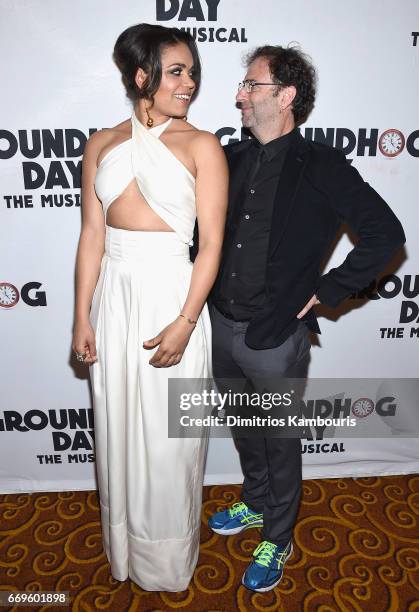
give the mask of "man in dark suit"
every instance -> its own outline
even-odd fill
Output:
[[[256,388],[258,380],[286,377],[297,378],[306,376],[310,348],[309,331],[320,332],[313,308],[318,302],[334,307],[355,291],[369,285],[406,240],[401,225],[383,199],[367,184],[339,151],[329,146],[305,141],[295,127],[304,121],[314,106],[315,92],[315,71],[307,57],[296,48],[264,46],[249,54],[245,79],[240,85],[236,100],[241,109],[243,126],[250,130],[254,138],[224,147],[230,170],[230,197],[222,262],[212,296],[214,379],[244,379]],[[243,584],[253,591],[269,591],[280,581],[285,563],[292,553],[292,532],[297,516],[301,493],[301,444],[298,437],[239,437],[235,438],[244,475],[242,501],[212,516],[208,525],[217,533],[229,535],[253,526],[263,526],[262,539],[243,577]],[[359,239],[341,265],[321,276],[319,271],[325,256],[342,222],[346,222]]]

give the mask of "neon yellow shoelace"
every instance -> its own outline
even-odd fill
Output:
[[[270,567],[273,558],[276,550],[277,546],[267,541],[262,541],[254,551],[253,556],[256,557],[256,563],[264,567]],[[280,560],[282,560],[282,555],[285,555],[285,550],[280,556]]]
[[[247,505],[242,502],[238,502],[234,504],[233,504],[229,511],[230,516],[233,517],[242,512],[244,512],[248,510]]]

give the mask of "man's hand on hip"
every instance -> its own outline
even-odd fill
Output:
[[[297,318],[300,319],[314,306],[321,303],[320,302],[315,294],[307,303],[301,311],[297,314]]]

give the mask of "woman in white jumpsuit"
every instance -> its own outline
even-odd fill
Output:
[[[201,496],[207,438],[168,438],[168,378],[208,378],[211,374],[211,330],[205,301],[216,276],[220,257],[226,207],[227,175],[224,155],[216,137],[196,129],[184,120],[189,104],[199,85],[199,58],[191,36],[177,29],[141,24],[123,32],[116,43],[114,57],[135,107],[130,119],[111,129],[95,133],[87,143],[83,163],[83,223],[77,259],[76,313],[73,346],[79,360],[89,364],[94,404],[96,459],[104,546],[114,578],[124,581],[128,576],[146,590],[179,591],[187,588],[196,565],[199,551]],[[189,250],[197,217],[201,241],[194,266],[189,260]]]

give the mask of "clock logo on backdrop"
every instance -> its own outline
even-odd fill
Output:
[[[352,408],[352,412],[355,416],[363,418],[367,416],[373,412],[374,408],[374,404],[372,400],[368,398],[359,398],[353,403]]]
[[[400,154],[404,148],[405,144],[405,140],[404,136],[400,130],[394,129],[389,129],[382,133],[379,139],[379,148],[381,153],[387,157],[394,157]]]
[[[12,284],[7,282],[0,282],[0,307],[6,308],[10,308],[14,306],[18,303],[20,296],[18,289]]]

